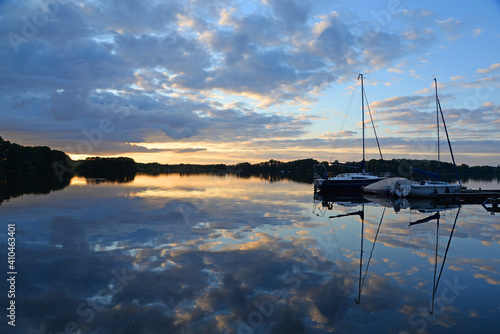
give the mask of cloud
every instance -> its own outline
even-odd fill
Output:
[[[462,80],[466,79],[466,77],[461,75],[455,75],[457,76],[452,76],[451,79],[453,81],[464,81]]]
[[[396,35],[383,32],[372,32],[367,35],[366,41],[364,44],[363,57],[368,60],[370,65],[376,68],[379,68],[391,65],[396,59],[401,59],[406,52],[404,44],[400,37]]]
[[[402,73],[404,72],[400,69],[396,68],[389,68],[388,71],[392,73]]]
[[[476,165],[479,156],[483,162],[486,156],[491,156],[490,164],[496,165],[495,160],[499,158],[493,148],[497,146],[499,139],[495,126],[500,120],[497,105],[484,99],[491,97],[491,92],[495,91],[494,84],[496,77],[488,78],[488,83],[483,79],[468,81],[456,76],[452,82],[440,82],[440,101],[455,156],[464,163]],[[436,119],[433,92],[428,89],[423,89],[410,96],[396,96],[371,103],[371,107],[375,112],[375,118],[378,129],[378,133],[381,138],[382,149],[384,153],[384,134],[404,138],[419,138],[412,140],[415,144],[411,145],[411,141],[407,141],[406,146],[415,148],[406,152],[416,151],[412,154],[423,154],[433,159],[436,134]],[[452,90],[455,94],[460,93],[461,99],[457,99],[446,93]],[[441,134],[445,133],[440,119]],[[380,131],[380,128],[389,130],[388,132]],[[443,134],[442,140],[447,141]]]
[[[272,8],[275,15],[285,23],[287,30],[292,31],[296,30],[297,26],[304,25],[309,17],[309,14],[311,10],[312,4],[308,1],[295,0],[291,1],[281,0],[269,0],[268,3]]]
[[[318,34],[317,39],[314,43],[314,47],[320,54],[324,56],[332,62],[336,68],[340,70],[345,69],[347,65],[348,59],[356,57],[356,54],[350,45],[354,42],[354,36],[347,27],[346,24],[338,13],[332,12],[325,21],[317,24],[316,29]]]
[[[436,40],[436,36],[435,32],[431,29],[427,28],[413,27],[412,29],[404,31],[402,34],[402,36],[404,39],[408,48],[415,51],[419,50],[423,50],[427,48],[429,44],[433,44]]]
[[[484,32],[484,30],[480,28],[475,28],[471,31],[473,31],[473,37],[477,38],[478,37]]]
[[[422,106],[426,101],[426,97],[418,96],[401,96],[397,97],[392,97],[382,101],[375,101],[371,103],[371,108],[395,108],[393,107],[403,108],[406,106]]]
[[[449,18],[445,20],[438,20],[436,21],[441,29],[445,35],[446,39],[451,41],[460,39],[463,35],[459,33],[459,32],[463,30],[463,22],[455,18]]]
[[[24,39],[14,49],[8,38],[0,40],[0,87],[4,93],[0,100],[6,108],[0,115],[0,130],[26,144],[43,142],[61,150],[70,147],[69,153],[78,153],[78,144],[89,139],[85,133],[93,133],[99,145],[91,145],[93,154],[113,154],[127,149],[143,150],[132,145],[144,142],[193,142],[198,141],[245,143],[254,138],[275,136],[279,138],[299,137],[309,133],[316,117],[276,113],[277,108],[285,106],[299,106],[305,111],[320,98],[322,92],[341,77],[365,67],[395,69],[394,65],[409,55],[419,55],[436,41],[432,28],[418,28],[423,20],[435,25],[434,14],[423,11],[393,15],[391,25],[383,29],[361,19],[347,10],[327,11],[328,15],[314,16],[324,10],[323,5],[303,0],[267,0],[254,8],[235,3],[230,8],[227,1],[157,2],[139,6],[132,0],[107,2],[62,3],[45,24],[27,37],[23,17],[32,18],[37,9],[38,1],[3,3],[1,34],[15,33]],[[112,121],[113,132],[96,134],[103,119]],[[411,24],[399,31],[392,29],[400,20],[410,20]],[[438,23],[444,28],[461,25],[454,19]]]
[[[477,69],[477,72],[481,74],[488,74],[494,72],[498,70],[500,70],[500,63],[494,63],[487,68],[481,69]]]
[[[192,153],[201,151],[205,151],[208,149],[204,148],[187,148],[185,149],[175,149],[174,152],[177,153]]]
[[[330,139],[348,137],[352,137],[358,133],[355,131],[347,130],[343,130],[335,133],[329,132],[328,132],[320,136],[320,138]]]
[[[121,1],[117,0],[111,0],[113,1],[90,3],[83,4],[83,8],[86,13],[92,13],[90,17],[96,23],[103,26],[105,29],[113,31],[122,31],[134,34],[148,33],[162,31],[170,25],[177,23],[177,15],[182,14],[184,10],[177,1],[154,3],[147,6],[139,5],[136,1],[130,0]]]

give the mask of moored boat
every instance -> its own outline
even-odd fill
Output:
[[[374,194],[401,197],[406,197],[412,189],[412,182],[406,178],[396,177],[384,179],[368,185],[364,187],[364,192]]]
[[[334,176],[336,177],[331,177],[316,179],[314,180],[314,184],[315,188],[324,191],[330,191],[355,192],[360,192],[364,188],[369,185],[375,182],[385,179],[384,177],[379,177],[374,175],[370,173],[345,173]]]
[[[352,192],[362,192],[363,188],[368,185],[387,178],[383,176],[376,176],[371,173],[365,171],[365,121],[364,117],[365,113],[364,107],[365,99],[365,95],[363,81],[363,74],[360,73],[358,77],[361,82],[361,101],[362,109],[361,107],[362,121],[362,140],[363,144],[362,148],[363,158],[360,166],[355,167],[361,169],[361,173],[344,173],[334,176],[333,173],[328,173],[325,165],[318,165],[314,166],[315,171],[314,174],[314,189],[319,191]]]
[[[430,197],[434,195],[438,194],[459,193],[461,189],[461,184],[454,184],[442,181],[436,181],[426,180],[424,181],[416,182],[412,184],[411,189],[408,196],[413,197]]]
[[[430,197],[436,194],[456,193],[460,192],[461,186],[460,180],[453,153],[446,125],[438,96],[437,79],[434,77],[435,91],[436,117],[437,143],[437,152],[438,172],[436,173],[427,172],[413,167],[412,170],[430,176],[438,180],[426,180],[413,183],[410,191],[408,195],[410,197]],[[439,128],[440,128],[439,115],[441,118],[446,135],[449,149],[455,170],[458,184],[450,183],[443,181],[439,181],[440,177],[440,141]]]

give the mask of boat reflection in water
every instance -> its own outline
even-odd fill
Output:
[[[500,209],[499,205],[500,201],[498,198],[491,198],[487,199],[481,204],[484,208],[487,211],[491,213],[491,215],[495,215],[495,213],[500,213]]]
[[[439,232],[440,234],[440,219],[443,211],[449,209],[438,210],[434,212],[435,213],[427,217],[416,221],[410,222],[410,228],[413,226],[424,223],[430,223],[434,221],[436,222],[435,252],[434,265],[433,285],[432,290],[432,300],[431,305],[429,311],[430,314],[434,314],[434,306],[436,294],[442,275],[445,264],[450,246],[452,238],[457,222],[460,212],[461,206],[456,211],[456,215],[449,236],[445,251],[440,268],[439,273],[437,272],[438,266]]]
[[[374,254],[375,248],[381,229],[386,209],[393,209],[396,213],[404,210],[409,216],[409,233],[413,244],[415,239],[412,234],[420,231],[415,231],[419,225],[426,225],[422,231],[428,244],[434,239],[433,254],[429,258],[433,268],[431,293],[427,292],[426,283],[422,281],[418,283],[423,289],[428,305],[428,313],[433,315],[435,311],[435,301],[439,285],[442,280],[443,272],[455,229],[461,209],[459,204],[436,203],[430,199],[414,199],[387,197],[365,196],[324,196],[315,192],[314,197],[317,215],[322,215],[328,218],[332,224],[332,229],[336,228],[334,222],[340,222],[346,217],[356,217],[360,224],[359,271],[357,281],[357,294],[354,299],[356,305],[361,304],[362,291],[366,281]],[[365,229],[370,219],[372,233],[371,238],[372,244],[367,258],[365,254],[366,249],[365,244],[366,240]],[[440,226],[441,218],[450,214],[455,215],[451,228],[447,227],[445,234]],[[327,210],[333,210],[336,205],[345,208],[353,208],[350,211],[333,215],[327,215]],[[371,206],[383,209],[378,216],[374,214],[366,214],[365,209]],[[441,245],[438,238],[444,234],[447,238],[444,254],[439,254]],[[418,268],[420,272],[419,276],[422,277],[421,266],[417,256]],[[429,231],[434,231],[435,235],[429,238]],[[415,245],[413,245],[415,256],[418,252]],[[417,220],[413,217],[425,215]],[[373,233],[373,224],[377,226]],[[388,258],[383,260],[389,262]]]

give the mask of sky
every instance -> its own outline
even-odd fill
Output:
[[[0,137],[24,145],[41,145],[64,151],[74,159],[96,156],[129,156],[140,162],[181,163],[221,163],[258,162],[273,159],[284,161],[308,158],[330,161],[361,160],[361,98],[358,74],[363,72],[366,95],[385,159],[400,158],[437,159],[437,138],[433,80],[437,79],[439,97],[457,164],[500,165],[500,57],[500,1],[420,1],[386,0],[382,1],[270,0],[243,1],[223,0],[206,1],[60,0],[3,1],[0,5]],[[366,122],[366,159],[379,158],[371,123]],[[440,130],[442,160],[451,161],[442,124]],[[370,114],[365,109],[365,119],[370,121]]]

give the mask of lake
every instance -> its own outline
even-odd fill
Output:
[[[255,177],[244,178],[228,175],[189,175],[170,174],[157,176],[138,175],[129,183],[111,183],[74,177],[66,188],[41,195],[26,195],[1,202],[0,257],[7,264],[8,223],[15,229],[15,297],[7,299],[8,283],[2,278],[2,333],[364,333],[500,333],[500,214],[493,215],[480,205],[446,206],[435,207],[424,201],[376,202],[353,198],[314,198],[312,184],[284,180],[272,182]],[[8,325],[7,306],[15,299],[15,327]],[[476,188],[500,188],[498,182],[470,182]],[[3,277],[10,278],[6,264]]]

